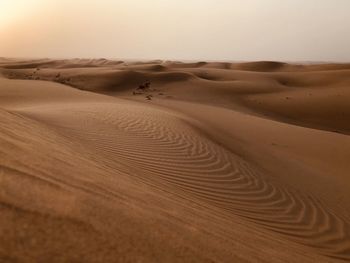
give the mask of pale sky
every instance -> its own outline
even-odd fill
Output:
[[[59,58],[82,57],[86,58],[149,59],[197,60],[247,60],[314,61],[350,61],[350,0],[122,0],[0,0],[0,57],[46,57]]]

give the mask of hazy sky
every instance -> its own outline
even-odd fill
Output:
[[[350,0],[123,0],[0,0],[0,56],[23,57],[99,57],[129,59],[172,59],[203,60],[256,60],[319,61],[350,61]]]

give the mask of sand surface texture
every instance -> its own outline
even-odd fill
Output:
[[[320,64],[298,65],[275,62],[228,63],[188,63],[169,61],[132,62],[78,59],[64,60],[20,60],[1,58],[0,63],[0,262],[347,262],[350,258],[350,64]]]

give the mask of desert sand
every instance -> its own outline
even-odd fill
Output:
[[[350,260],[350,64],[292,64],[276,62],[257,62],[241,63],[153,61],[145,62],[98,59],[26,60],[0,58],[0,262],[345,262]]]

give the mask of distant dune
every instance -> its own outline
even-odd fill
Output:
[[[343,262],[350,261],[350,88],[350,64],[292,64],[266,61],[244,63],[208,62],[188,63],[167,61],[133,62],[101,59],[37,60],[0,59],[0,262]]]

